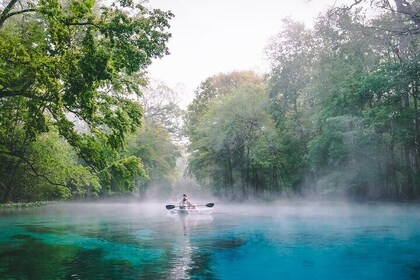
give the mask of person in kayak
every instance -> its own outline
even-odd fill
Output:
[[[196,205],[191,203],[188,199],[188,196],[185,194],[183,194],[183,198],[181,202],[180,203],[180,209],[195,209],[196,207]]]

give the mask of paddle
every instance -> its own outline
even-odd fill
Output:
[[[177,207],[181,207],[180,206],[172,205],[166,205],[166,209],[171,210],[169,209],[173,209]],[[214,203],[207,203],[209,204],[201,205],[197,205],[195,206],[200,206],[213,207],[214,205]]]

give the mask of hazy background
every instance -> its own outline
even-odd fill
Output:
[[[193,99],[193,92],[203,80],[216,74],[230,72],[236,70],[250,70],[260,73],[266,72],[268,65],[264,57],[264,49],[270,38],[279,32],[282,26],[281,19],[288,17],[311,26],[316,16],[321,12],[331,7],[354,2],[349,0],[297,0],[293,1],[285,0],[149,0],[149,5],[154,8],[173,11],[175,17],[170,21],[172,37],[168,45],[171,54],[153,62],[149,69],[151,78],[161,80],[172,88],[181,87],[183,93],[182,100],[180,105],[185,106]]]

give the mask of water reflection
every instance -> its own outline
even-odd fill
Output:
[[[189,237],[185,238],[181,238],[175,245],[174,252],[174,259],[172,263],[172,267],[170,269],[170,279],[189,279],[189,273],[192,267],[192,259],[193,249],[190,242]]]
[[[175,220],[175,224],[179,227],[181,227],[183,236],[179,235],[175,241],[173,254],[174,258],[171,263],[172,267],[170,268],[169,279],[189,279],[194,278],[194,273],[197,273],[196,269],[198,266],[200,271],[203,271],[203,261],[202,263],[203,255],[203,251],[198,246],[194,246],[193,243],[194,238],[199,237],[204,226],[207,232],[211,226],[213,218],[210,214],[178,214],[177,212],[173,212],[168,215]],[[205,279],[212,279],[208,277]]]

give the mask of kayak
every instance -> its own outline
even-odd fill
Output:
[[[212,208],[214,205],[214,203],[209,203],[205,204],[197,204],[196,203],[195,208],[186,208],[181,206],[171,205],[165,205],[166,209],[171,210],[169,213],[174,214],[184,215],[187,214],[210,214],[212,209],[209,209]],[[199,207],[204,207],[204,206],[209,208],[198,208]]]
[[[192,209],[173,209],[169,212],[173,214],[183,215],[187,215],[194,214],[192,215],[205,214],[209,214],[211,213],[211,209],[203,209],[196,208]]]

